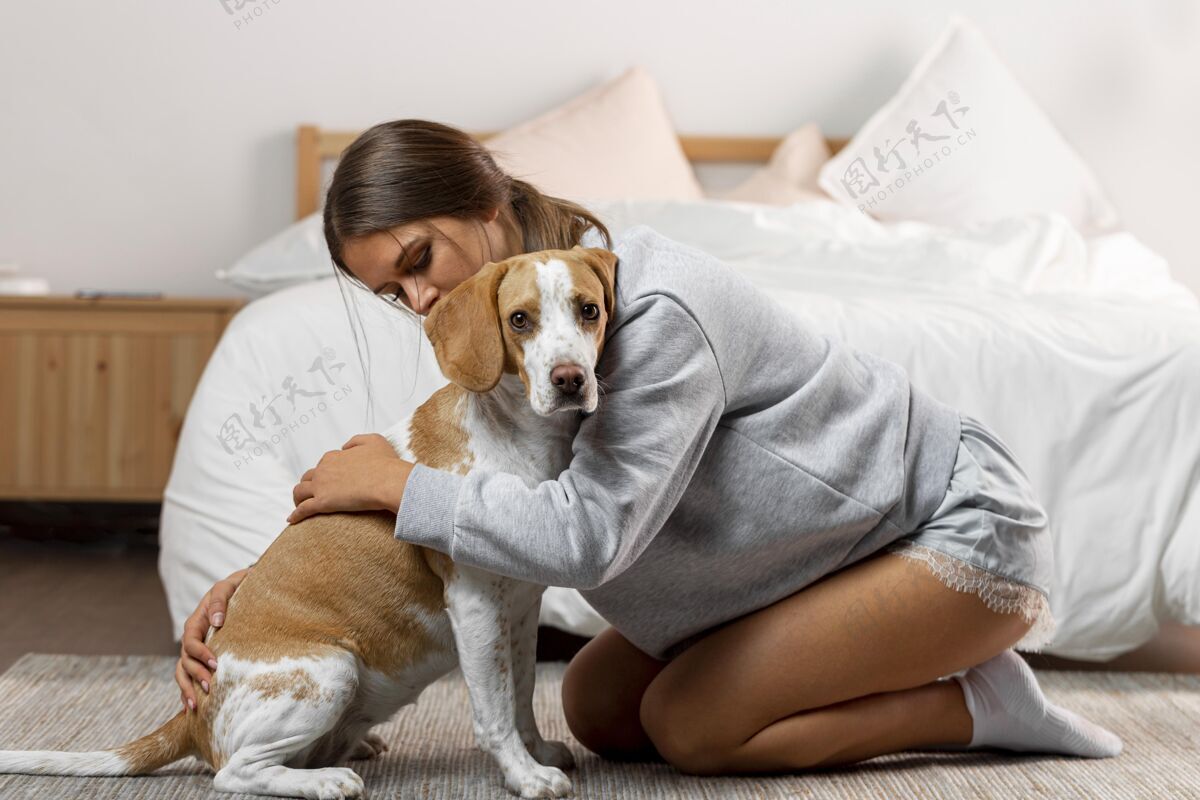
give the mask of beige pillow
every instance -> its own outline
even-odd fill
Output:
[[[713,194],[714,199],[753,202],[775,205],[786,205],[818,199],[830,199],[819,187],[817,181],[820,169],[832,157],[824,135],[817,124],[809,123],[788,135],[775,150],[766,166],[759,169],[734,189]]]
[[[704,197],[697,178],[680,145],[655,81],[642,67],[633,67],[622,75],[571,100],[561,106],[489,139],[486,144],[502,168],[514,177],[525,180],[550,195],[578,201],[588,200],[651,199],[695,200]]]

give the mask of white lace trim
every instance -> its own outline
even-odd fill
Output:
[[[1056,625],[1046,595],[1032,586],[1003,578],[960,559],[950,556],[935,549],[905,539],[901,539],[886,545],[885,550],[909,559],[924,563],[941,582],[958,591],[974,593],[981,597],[989,608],[1000,613],[1020,613],[1032,626],[1012,648],[1030,652],[1038,652],[1052,640]]]

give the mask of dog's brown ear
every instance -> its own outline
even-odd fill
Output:
[[[603,248],[585,248],[577,244],[573,249],[583,252],[586,256],[586,260],[593,272],[602,284],[605,302],[606,319],[611,320],[614,311],[615,297],[616,270],[618,262],[618,256],[611,251]]]
[[[509,266],[508,261],[486,263],[478,273],[457,286],[435,304],[424,322],[424,328],[434,348],[436,357],[444,375],[451,381],[472,392],[490,391],[501,379],[505,360],[505,352],[498,313],[498,287]]]

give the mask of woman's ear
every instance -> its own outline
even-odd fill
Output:
[[[606,318],[611,320],[614,311],[615,297],[616,270],[618,262],[618,256],[613,252],[603,248],[585,248],[577,244],[572,250],[578,250],[585,254],[587,262],[596,276],[600,281],[604,291]]]
[[[464,281],[435,303],[424,323],[424,329],[432,344],[441,370],[449,380],[472,392],[485,392],[491,390],[501,378],[505,361],[505,351],[498,313],[498,287],[509,266],[508,261],[486,263],[477,274]]]

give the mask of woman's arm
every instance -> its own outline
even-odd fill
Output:
[[[444,552],[457,562],[530,582],[563,587],[591,588],[611,580],[637,558],[661,528],[683,494],[725,409],[725,390],[713,351],[694,317],[674,300],[658,294],[628,308],[624,322],[605,345],[605,387],[597,411],[584,419],[573,443],[574,456],[567,471],[530,489],[518,475],[476,469],[462,476],[417,464],[409,474],[397,515],[396,538]]]
[[[218,628],[223,625],[228,602],[253,565],[236,572],[215,584],[203,597],[196,610],[185,622],[181,639],[181,655],[175,671],[175,677],[181,691],[181,699],[186,709],[195,710],[196,704],[192,680],[199,682],[206,693],[212,677],[211,670],[216,670],[217,664],[214,655],[204,643],[204,637],[210,626]]]

